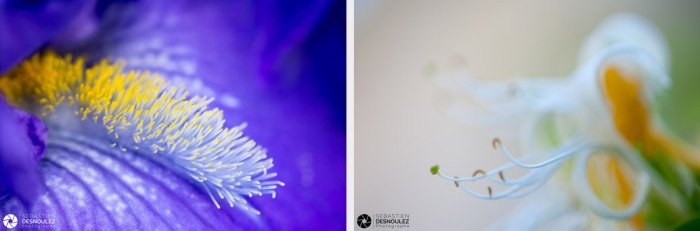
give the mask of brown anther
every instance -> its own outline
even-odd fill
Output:
[[[497,147],[498,144],[500,147],[501,143],[501,142],[499,138],[494,138],[492,142],[492,144],[495,150]]]
[[[506,181],[503,175],[503,172],[501,171],[499,171],[499,175],[500,179],[504,182]]]
[[[490,186],[488,187],[487,188],[489,193],[489,197],[493,196],[492,195],[492,190]]]
[[[478,174],[480,173],[482,174],[486,174],[485,171],[484,171],[480,169],[477,170],[473,173],[472,177],[474,177]]]
[[[456,181],[454,181],[455,186],[458,187],[459,187],[459,183]],[[456,175],[455,178],[458,178]]]

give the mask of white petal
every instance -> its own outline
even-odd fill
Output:
[[[620,43],[630,43],[635,44],[641,47],[647,52],[651,53],[657,62],[661,63],[664,69],[668,74],[670,61],[669,49],[666,40],[661,32],[652,22],[641,16],[631,13],[618,13],[607,18],[602,22],[598,26],[592,34],[588,36],[581,49],[580,54],[580,62],[585,62],[592,58],[601,50],[606,47]]]

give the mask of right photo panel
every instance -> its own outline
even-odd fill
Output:
[[[699,1],[558,1],[550,0],[520,1],[384,1],[355,1],[354,209],[354,230],[700,230],[700,5]]]

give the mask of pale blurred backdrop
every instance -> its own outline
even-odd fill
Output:
[[[519,1],[355,1],[355,218],[360,214],[391,213],[408,213],[412,230],[481,230],[514,208],[520,200],[507,199],[492,201],[477,199],[454,187],[451,183],[430,174],[429,167],[438,163],[445,172],[467,175],[479,168],[487,170],[506,163],[507,159],[491,147],[492,136],[485,131],[463,125],[453,120],[440,110],[441,89],[423,75],[424,69],[429,62],[442,66],[455,56],[465,58],[470,71],[478,78],[498,80],[529,76],[568,76],[576,67],[580,44],[602,19],[617,12],[632,12],[644,16],[658,26],[665,36],[670,45],[673,86],[661,99],[662,105],[660,112],[664,120],[678,135],[696,145],[700,144],[700,21],[700,1],[557,1],[553,0]],[[477,182],[474,186],[487,188]]]

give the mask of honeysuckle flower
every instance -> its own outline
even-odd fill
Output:
[[[522,223],[525,218],[515,219],[518,228],[529,229],[544,228],[569,215],[584,222],[579,228],[622,229],[669,228],[696,212],[698,202],[694,198],[697,188],[693,174],[700,171],[700,153],[670,133],[656,114],[654,99],[670,86],[668,49],[662,34],[646,19],[630,13],[621,13],[606,19],[586,41],[581,51],[581,64],[568,78],[548,78],[518,79],[501,83],[484,82],[474,78],[463,66],[447,72],[430,67],[438,84],[457,93],[470,95],[481,108],[456,100],[447,109],[448,114],[458,120],[474,126],[501,128],[501,136],[518,138],[521,146],[518,150],[524,154],[518,157],[510,152],[507,144],[496,137],[491,144],[506,156],[510,162],[489,171],[477,170],[467,177],[455,177],[443,173],[437,165],[431,167],[430,172],[452,182],[467,193],[483,199],[518,198],[536,192],[552,178],[557,179],[534,200],[552,200],[548,202],[533,202],[541,208],[524,207],[514,214],[534,221]],[[484,179],[501,186],[481,190],[469,188],[467,182]],[[510,170],[516,168],[529,169],[525,175],[514,177]]]
[[[12,190],[0,203],[1,214],[50,214],[56,217],[57,229],[178,229],[193,230],[342,228],[344,223],[345,199],[344,179],[345,157],[344,110],[344,93],[338,97],[344,90],[344,4],[340,2],[318,2],[298,3],[243,1],[151,1],[147,2],[97,2],[85,12],[75,12],[74,19],[44,42],[30,49],[33,53],[47,44],[58,53],[43,51],[31,58],[21,54],[24,63],[2,71],[3,93],[7,102],[42,119],[49,129],[46,150],[34,170],[44,189],[30,205],[22,204],[17,191],[26,188],[10,184],[2,184]],[[12,171],[6,177],[26,176],[21,172]],[[3,160],[11,155],[3,151]]]

